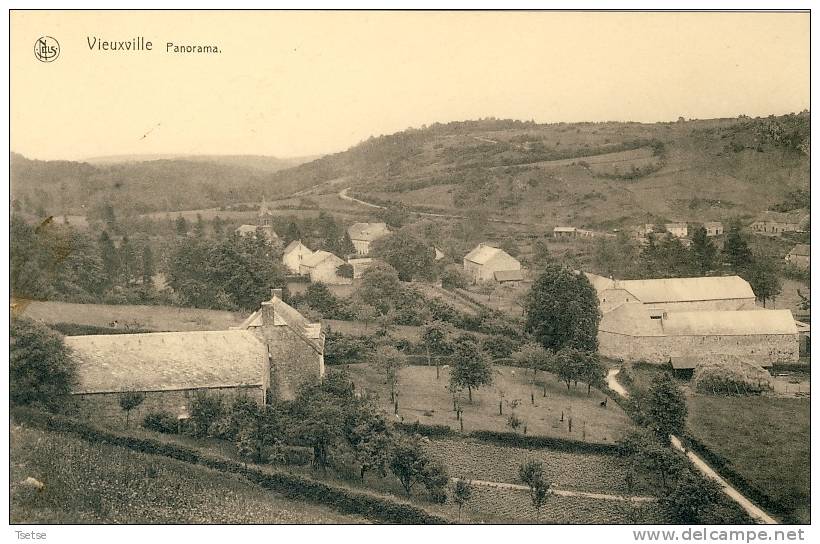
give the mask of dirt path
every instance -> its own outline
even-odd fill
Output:
[[[728,496],[740,506],[757,522],[767,524],[778,524],[775,519],[734,488],[701,458],[693,452],[686,449],[678,437],[670,435],[671,442],[673,447],[684,453],[690,461],[702,474],[718,483],[724,492]],[[618,369],[610,369],[607,375],[607,381],[609,388],[625,398],[630,396],[617,380]]]
[[[594,499],[641,503],[658,501],[656,497],[614,495],[588,492],[550,488],[550,493],[559,496],[590,498]],[[524,485],[502,482],[497,482],[478,480],[470,480],[471,484],[481,486],[523,491],[529,491],[528,487]],[[458,481],[458,478],[451,478],[451,481]]]

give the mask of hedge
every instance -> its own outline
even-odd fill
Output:
[[[160,455],[188,463],[197,464],[220,471],[238,474],[264,488],[290,498],[329,505],[344,513],[359,515],[380,522],[403,524],[446,524],[449,520],[430,513],[419,507],[313,480],[305,476],[279,472],[269,472],[247,467],[243,463],[224,458],[204,454],[190,447],[162,442],[156,439],[135,437],[97,428],[89,424],[70,418],[29,409],[14,408],[11,415],[16,423],[24,422],[46,430],[64,433],[72,433],[91,443],[102,443],[155,455]]]
[[[688,449],[692,450],[702,457],[715,471],[741,493],[765,510],[769,511],[782,518],[784,523],[800,523],[794,516],[793,509],[783,505],[771,497],[767,493],[748,481],[731,467],[731,462],[721,455],[713,451],[703,443],[687,433],[681,439]]]
[[[449,437],[457,434],[452,428],[447,425],[427,424],[421,424],[420,422],[410,423],[403,423],[399,422],[394,424],[395,428],[401,431],[412,434],[418,434],[429,437]]]
[[[469,437],[503,446],[531,449],[549,449],[577,453],[619,455],[618,447],[614,444],[592,443],[545,436],[532,436],[522,435],[510,432],[479,431],[469,433]]]

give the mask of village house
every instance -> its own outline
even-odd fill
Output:
[[[257,221],[257,225],[243,224],[234,231],[240,236],[256,235],[258,229],[266,239],[271,242],[278,241],[278,236],[273,228],[273,214],[269,209],[264,198],[259,209]]]
[[[719,236],[724,234],[724,228],[722,222],[704,222],[702,225],[706,232],[707,237],[712,237]]]
[[[801,269],[808,269],[810,266],[810,244],[798,244],[786,255],[785,260],[789,263]]]
[[[558,226],[553,229],[553,238],[574,238],[576,235],[576,227]]]
[[[301,265],[305,259],[313,255],[314,252],[302,243],[301,240],[294,240],[284,249],[282,261],[286,268],[293,274],[300,274],[301,269]]]
[[[356,279],[360,278],[366,270],[372,266],[374,262],[374,258],[365,257],[360,258],[348,258],[347,263],[353,267],[353,278]]]
[[[368,223],[356,222],[348,228],[348,233],[358,255],[367,255],[370,250],[371,243],[376,240],[390,234],[389,230],[386,223]]]
[[[352,278],[347,278],[338,274],[338,267],[345,264],[343,260],[337,256],[327,251],[320,250],[302,260],[300,267],[300,274],[309,276],[312,282],[321,282],[330,285],[340,285],[352,283]]]
[[[495,280],[495,273],[501,271],[507,271],[520,270],[521,266],[520,262],[501,249],[482,243],[481,243],[466,255],[463,260],[463,268],[473,282]]]
[[[681,222],[665,223],[664,226],[665,231],[674,237],[680,239],[688,237],[688,227],[687,223]],[[656,233],[656,225],[647,223],[642,230],[643,237],[645,237],[652,233]]]
[[[785,232],[805,232],[808,228],[809,215],[803,212],[793,212],[785,213],[770,211],[763,211],[750,226],[751,230],[756,233],[772,236],[780,235]]]
[[[129,414],[132,421],[140,421],[150,412],[167,411],[180,419],[188,418],[190,401],[202,393],[220,395],[228,402],[239,395],[251,398],[260,405],[280,400],[291,400],[302,383],[320,380],[324,373],[324,336],[319,323],[310,323],[294,309],[281,300],[281,289],[273,290],[271,301],[267,301],[240,326],[230,330],[75,336],[64,337],[76,367],[76,381],[66,403],[72,413],[96,422],[123,425],[125,416],[118,402],[123,392],[141,392],[145,400]]]
[[[718,355],[736,355],[761,364],[797,360],[799,351],[798,332],[790,310],[762,310],[755,305],[755,296],[748,282],[737,276],[635,280],[617,280],[592,274],[586,274],[597,293],[602,314],[598,332],[599,350],[602,355],[613,359],[667,363],[673,358],[687,357],[706,358]]]

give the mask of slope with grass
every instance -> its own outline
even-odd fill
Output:
[[[264,490],[240,478],[170,459],[100,444],[93,445],[71,436],[14,425],[11,429],[11,459],[10,521],[19,524],[70,523],[171,523],[204,524],[351,523],[367,523],[362,517],[343,514],[325,506],[285,498]],[[21,484],[29,476],[45,484],[41,490]]]

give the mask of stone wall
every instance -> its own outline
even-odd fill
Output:
[[[129,426],[132,428],[140,426],[144,418],[150,412],[167,411],[176,416],[190,414],[190,402],[200,391],[210,395],[220,395],[230,404],[237,395],[248,395],[261,405],[265,400],[265,392],[262,386],[234,387],[144,392],[145,398],[141,405],[131,411],[129,417]],[[125,427],[126,414],[119,405],[120,393],[92,393],[67,395],[67,408],[71,415],[81,417],[95,423],[121,428]]]
[[[765,363],[797,361],[799,356],[798,334],[784,335],[693,336],[651,336],[639,337],[599,331],[598,336],[600,354],[606,357],[631,361],[645,361],[655,363],[667,363],[671,357],[691,356],[696,357],[717,354],[736,355],[752,362]]]

